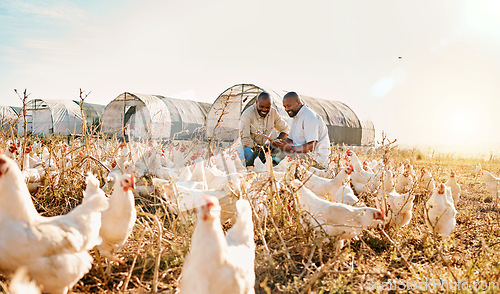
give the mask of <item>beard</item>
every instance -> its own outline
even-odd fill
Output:
[[[291,117],[295,117],[299,111],[300,109],[295,111],[293,110],[287,111],[287,112],[290,118]]]

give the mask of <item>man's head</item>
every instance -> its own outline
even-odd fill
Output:
[[[299,111],[303,105],[303,104],[299,97],[297,93],[293,92],[289,92],[283,96],[283,105],[286,111],[290,117],[294,117]]]
[[[271,99],[269,93],[265,92],[261,92],[257,98],[257,102],[256,103],[257,107],[257,111],[261,117],[265,117],[269,112],[271,107]]]

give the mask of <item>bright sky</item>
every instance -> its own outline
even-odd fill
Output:
[[[78,99],[79,88],[90,92],[89,102],[106,104],[124,91],[153,94],[211,102],[227,88],[237,83],[252,83],[278,90],[294,91],[305,95],[343,101],[357,112],[365,112],[374,122],[379,140],[382,129],[402,143],[415,145],[452,146],[458,150],[471,149],[483,152],[500,151],[500,0],[403,0],[247,1],[160,1],[114,0],[110,1],[60,0],[42,0],[24,1],[0,0],[0,104],[19,106],[20,102],[13,90],[27,88],[32,98],[53,99]]]

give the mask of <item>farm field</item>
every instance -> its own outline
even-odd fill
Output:
[[[497,199],[487,191],[478,165],[496,176],[500,175],[500,158],[466,158],[453,154],[425,154],[415,149],[401,149],[392,145],[384,145],[377,148],[360,150],[359,159],[371,161],[384,158],[395,170],[400,164],[410,163],[416,172],[417,178],[410,193],[415,196],[412,221],[404,228],[386,228],[382,225],[365,230],[359,237],[346,242],[343,248],[336,250],[335,240],[313,229],[302,221],[304,213],[297,204],[297,196],[291,184],[292,178],[301,177],[301,167],[290,166],[282,178],[261,174],[243,179],[228,201],[232,203],[239,197],[264,199],[265,212],[254,210],[256,293],[361,293],[397,290],[440,292],[454,291],[497,293],[500,289],[500,212]],[[136,178],[135,200],[137,219],[132,234],[117,256],[123,263],[112,263],[101,256],[103,268],[99,267],[95,251],[91,251],[94,260],[91,270],[71,289],[72,293],[175,293],[178,286],[184,258],[189,251],[190,241],[196,222],[195,213],[173,213],[161,189],[152,186],[156,171],[152,168]],[[53,216],[67,213],[82,202],[86,171],[92,171],[103,185],[113,158],[118,155],[119,141],[90,139],[85,143],[69,143],[65,152],[61,152],[62,145],[54,138],[43,143],[57,161],[65,155],[67,162],[44,180],[31,198],[37,210],[42,216]],[[431,195],[418,184],[418,175],[422,167],[431,172],[436,183],[445,183],[453,170],[462,189],[460,200],[456,205],[456,226],[448,238],[429,230],[425,222],[425,203]],[[163,144],[141,144],[140,157],[161,150],[166,157],[206,150],[200,141]],[[335,147],[332,152],[338,163],[337,168],[344,163],[347,147]],[[375,207],[374,194],[363,193],[357,196],[370,207]],[[0,290],[7,292],[9,281],[8,275],[1,275]],[[4,151],[9,149],[9,136],[1,140],[0,146]],[[36,145],[36,138],[29,138],[26,145]],[[224,223],[225,230],[232,226],[230,220]],[[128,147],[132,152],[136,147],[130,142]],[[180,154],[173,151],[184,149]],[[42,152],[40,147],[33,152]]]

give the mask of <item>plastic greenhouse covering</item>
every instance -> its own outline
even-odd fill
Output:
[[[63,135],[81,134],[82,131],[81,126],[81,115],[79,106],[71,100],[49,100],[35,99],[27,102],[26,109],[27,131],[35,135],[46,135],[50,134]],[[21,113],[17,126],[18,133],[23,134],[24,132],[24,121]]]
[[[106,105],[102,105],[83,102],[83,111],[86,117],[87,126],[90,128],[94,131],[98,131],[100,130],[101,120],[102,115]],[[80,107],[80,101],[73,100],[76,104]]]
[[[8,106],[0,106],[0,124],[1,124],[0,128],[3,130],[9,129],[10,125],[16,126],[17,122],[18,116],[17,112],[12,107]]]
[[[120,95],[108,104],[103,112],[102,123],[102,128],[110,135],[116,134],[118,136],[128,135],[138,138],[157,138],[180,139],[191,138],[198,134],[204,134],[200,130],[204,128],[206,115],[207,104],[194,101],[169,98],[158,95],[140,94],[127,92]]]

